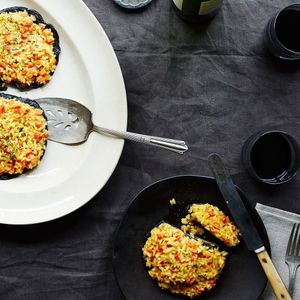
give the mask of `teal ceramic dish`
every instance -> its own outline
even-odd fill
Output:
[[[114,0],[115,3],[125,8],[130,9],[137,9],[145,6],[149,4],[152,0]]]

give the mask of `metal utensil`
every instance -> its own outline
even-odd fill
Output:
[[[295,282],[296,274],[297,270],[300,265],[300,230],[299,232],[300,227],[300,223],[296,224],[296,222],[293,226],[289,239],[286,252],[285,261],[288,266],[289,270],[289,286],[288,290],[292,298],[293,295]]]
[[[86,107],[79,103],[73,100],[62,98],[41,98],[35,99],[44,111],[48,120],[49,139],[56,142],[67,144],[76,144],[81,143],[87,140],[89,135],[92,131],[111,136],[125,139],[169,150],[177,153],[182,154],[188,150],[187,144],[183,141],[145,135],[136,133],[126,132],[100,127],[93,124],[91,111]]]
[[[215,154],[211,154],[208,158],[209,165],[213,173],[219,188],[232,215],[234,220],[241,232],[244,241],[248,249],[255,252],[262,266],[277,299],[286,300],[291,298],[279,275],[274,266],[270,257],[265,248],[263,243],[251,218],[242,200],[239,195],[229,174],[226,170],[223,162],[219,155]]]

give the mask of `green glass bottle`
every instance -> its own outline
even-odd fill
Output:
[[[194,23],[202,23],[206,22],[210,20],[215,16],[219,9],[221,5],[223,0],[172,0],[176,11],[179,16],[186,21]]]

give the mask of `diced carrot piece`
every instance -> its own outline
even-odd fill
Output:
[[[47,75],[45,74],[47,74],[45,70],[41,70],[39,73],[41,77],[42,76],[43,77]]]
[[[208,212],[211,217],[215,216],[215,212],[214,211],[210,211]]]

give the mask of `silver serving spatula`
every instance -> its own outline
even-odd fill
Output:
[[[81,143],[87,140],[89,135],[92,131],[111,136],[125,139],[165,149],[181,154],[188,150],[188,148],[184,141],[151,136],[140,134],[104,128],[94,125],[92,121],[92,113],[88,108],[73,100],[62,98],[50,97],[48,98],[43,98],[35,99],[44,111],[48,120],[49,139],[53,141],[65,144],[76,144]]]

